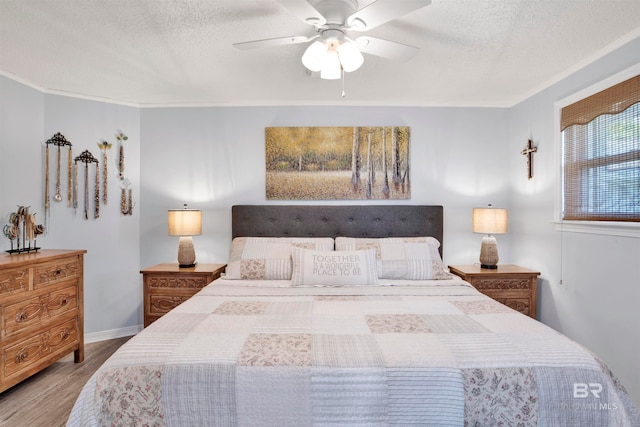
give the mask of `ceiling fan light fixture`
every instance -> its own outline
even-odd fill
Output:
[[[323,63],[327,54],[327,47],[324,43],[319,41],[314,41],[305,51],[301,59],[304,66],[308,69],[314,72],[321,71]]]
[[[341,65],[345,72],[351,72],[357,70],[364,63],[364,58],[359,49],[351,42],[345,41],[338,47],[337,51]]]
[[[323,79],[339,79],[341,76],[341,72],[342,68],[338,54],[337,49],[329,48],[323,61],[322,65],[320,77]]]

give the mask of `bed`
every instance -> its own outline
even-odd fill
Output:
[[[96,372],[81,391],[68,421],[69,426],[105,425],[210,426],[376,426],[405,425],[640,426],[640,416],[620,382],[596,356],[554,330],[477,292],[471,285],[449,274],[442,264],[443,214],[442,206],[324,206],[245,205],[232,207],[232,242],[227,273],[128,341]]]

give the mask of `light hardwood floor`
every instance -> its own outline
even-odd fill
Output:
[[[45,427],[64,426],[77,397],[85,383],[103,362],[118,348],[131,337],[124,337],[85,345],[85,361],[79,364],[73,362],[73,352],[39,373],[0,394],[0,426],[13,427]]]

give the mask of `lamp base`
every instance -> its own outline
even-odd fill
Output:
[[[490,269],[496,269],[499,259],[498,255],[497,242],[494,236],[488,235],[483,237],[481,247],[480,255],[479,259],[481,264],[481,268]]]
[[[178,257],[178,262],[180,268],[194,267],[196,263],[196,257],[192,236],[181,236],[179,240]]]

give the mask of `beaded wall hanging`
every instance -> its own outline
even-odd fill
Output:
[[[78,162],[85,163],[84,188],[84,218],[88,220],[89,204],[89,164],[96,163],[95,185],[94,196],[94,218],[99,218],[100,200],[99,193],[100,189],[100,185],[99,162],[88,150],[84,150],[79,156],[74,159],[75,163],[74,176],[75,180],[74,193],[74,200],[73,204],[76,208],[78,197],[77,192],[78,170]]]
[[[128,138],[122,131],[118,130],[116,137],[119,143],[119,154],[118,167],[121,191],[121,196],[120,207],[122,215],[132,215],[134,202],[133,201],[133,193],[130,180],[124,177],[125,164],[124,149],[124,142],[128,140]]]
[[[111,149],[112,145],[103,139],[97,146],[103,151],[103,202],[106,206],[108,199],[108,170],[107,151]]]
[[[72,144],[59,131],[50,139],[46,141],[45,164],[45,223],[48,220],[50,207],[50,184],[49,180],[50,170],[50,151],[49,146],[53,145],[57,147],[57,156],[55,178],[55,193],[53,199],[57,202],[61,202],[63,199],[61,192],[61,147],[68,147],[67,176],[67,206],[71,206],[72,161]]]

